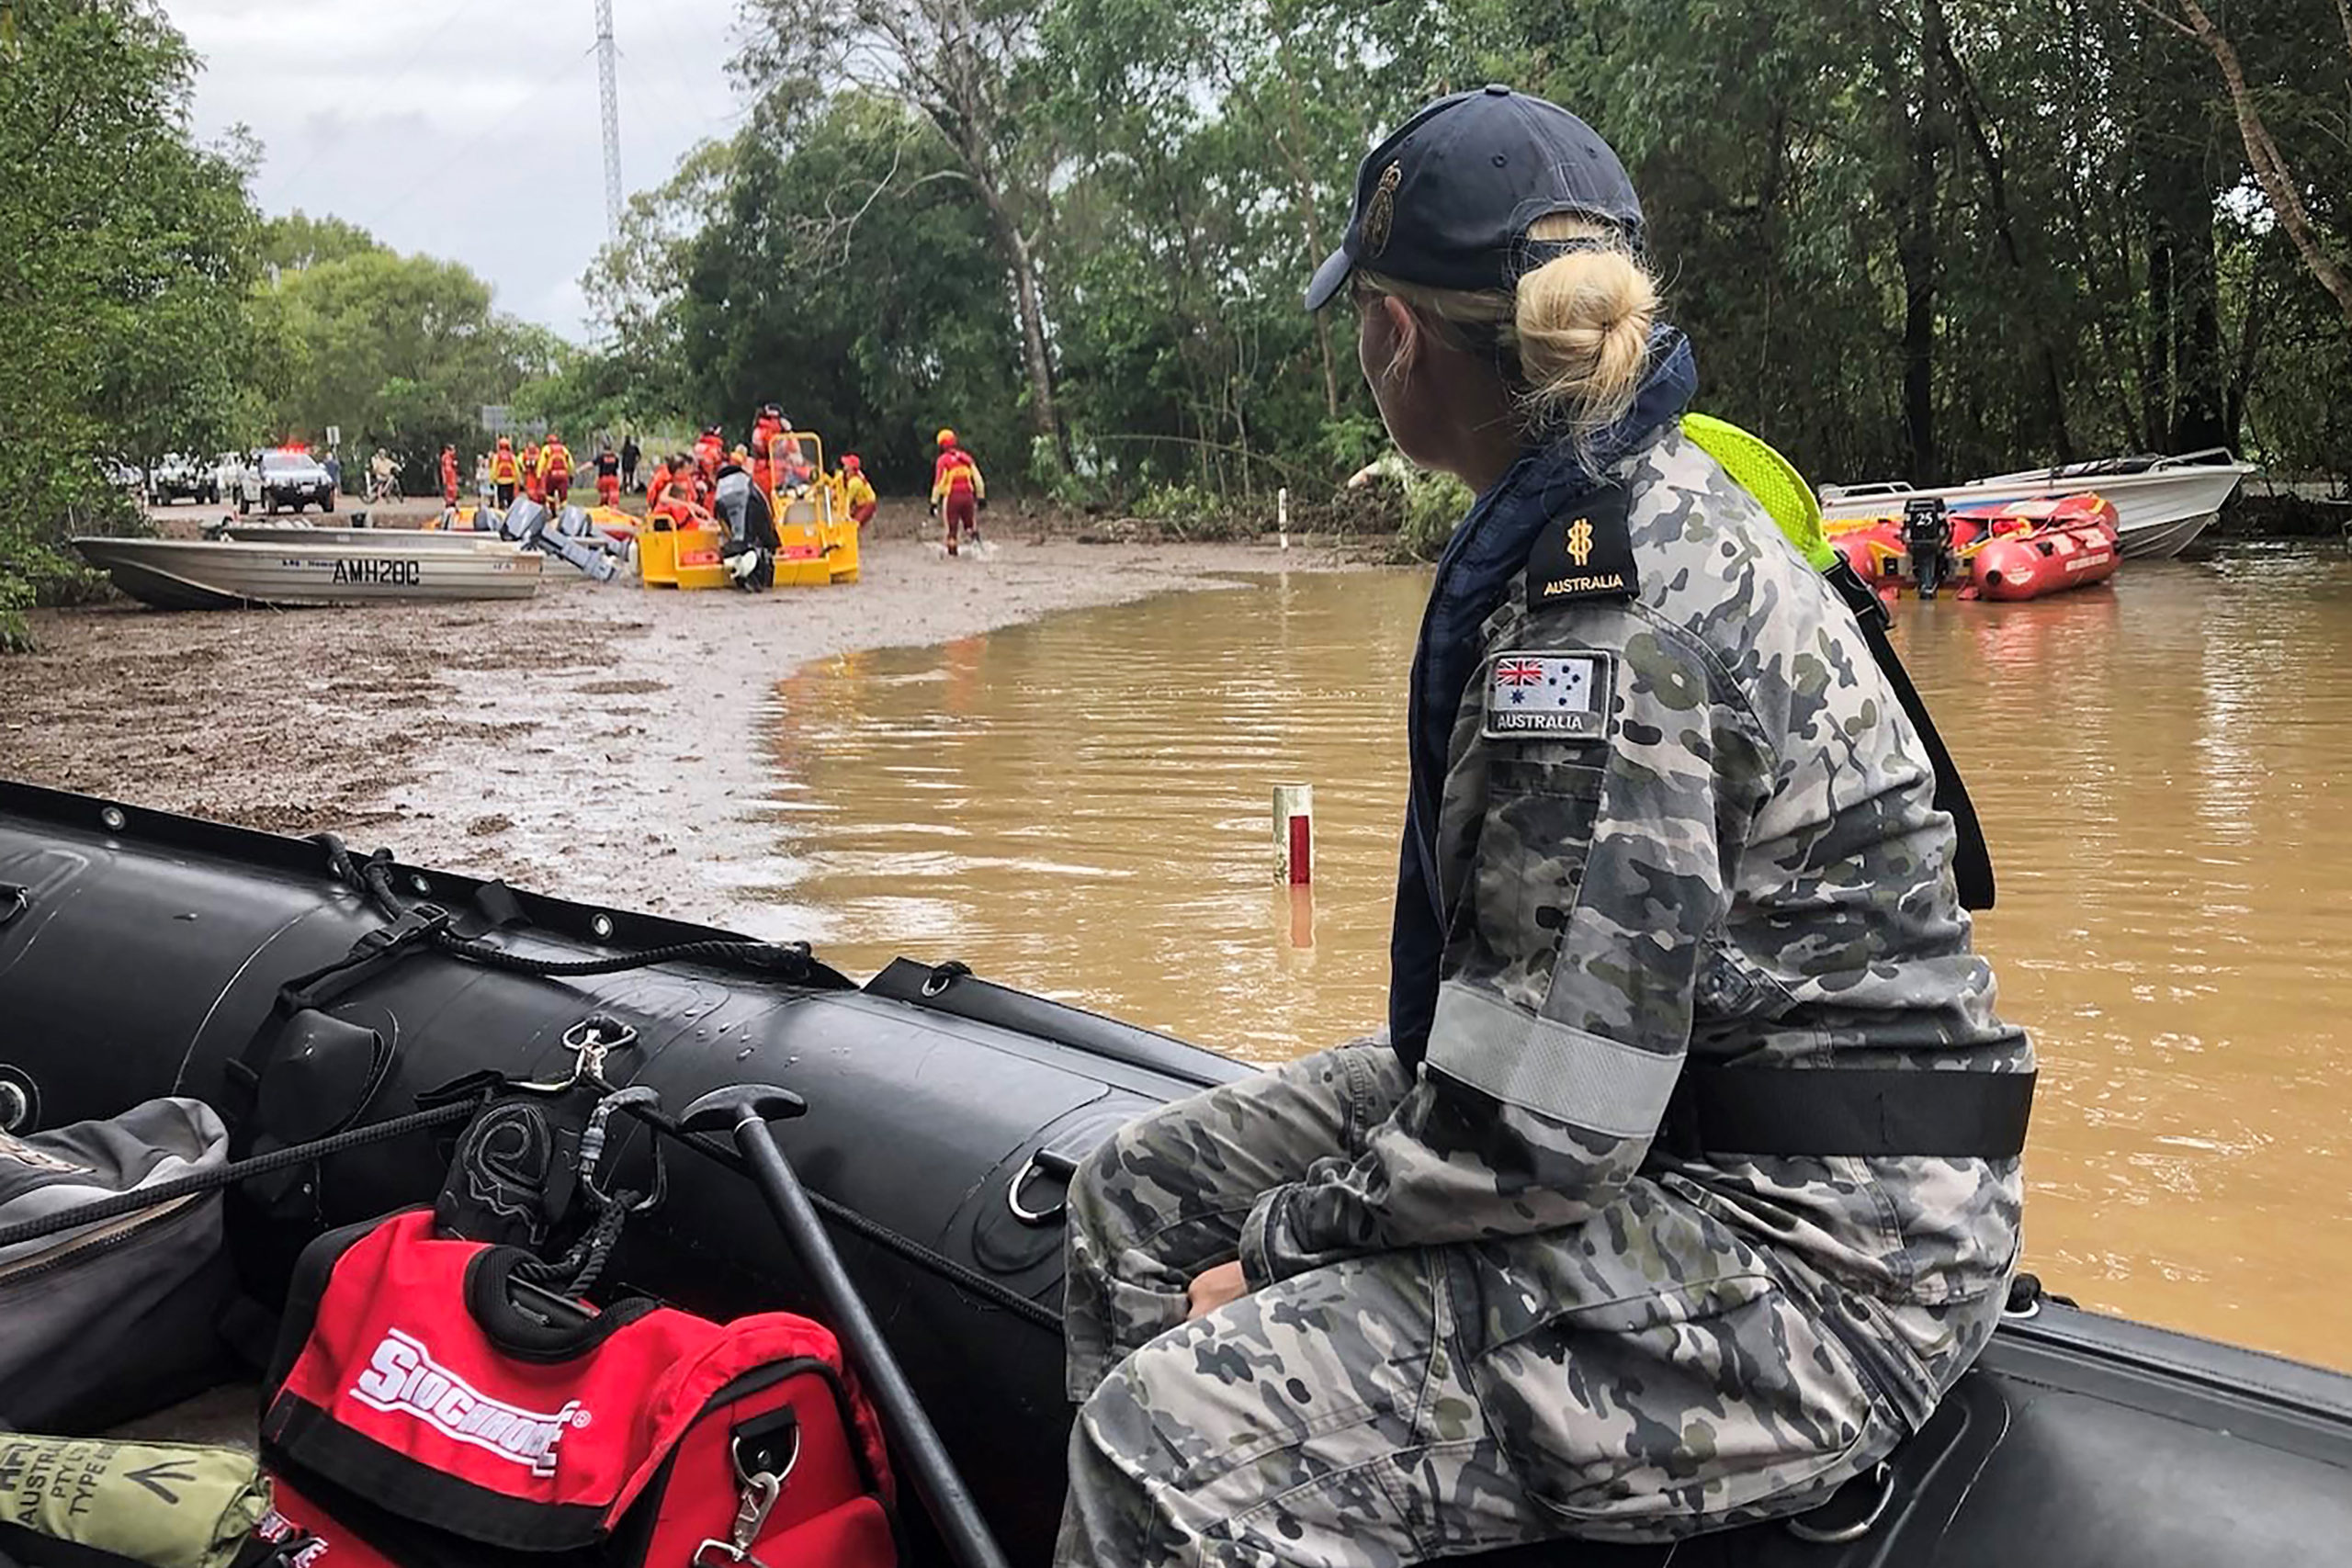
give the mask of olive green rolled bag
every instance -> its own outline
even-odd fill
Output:
[[[254,1455],[231,1449],[184,1444],[62,1438],[0,1432],[0,1556],[31,1568],[94,1568],[98,1563],[142,1564],[149,1568],[230,1568],[270,1554],[254,1534],[269,1507],[270,1492]]]

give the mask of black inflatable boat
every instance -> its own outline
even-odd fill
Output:
[[[1076,1161],[1117,1124],[1152,1104],[1248,1070],[1176,1041],[988,984],[956,967],[898,963],[861,988],[796,954],[746,965],[725,932],[530,896],[435,870],[379,867],[401,899],[451,912],[457,929],[501,953],[571,964],[671,948],[678,958],[596,976],[558,977],[492,965],[427,943],[374,968],[322,1010],[390,1043],[388,1070],[338,1059],[330,1040],[302,1060],[288,1135],[407,1113],[420,1094],[487,1067],[526,1080],[562,1076],[574,1057],[563,1037],[597,1013],[635,1031],[605,1065],[614,1081],[650,1085],[674,1108],[728,1082],[778,1082],[806,1098],[809,1113],[779,1128],[793,1160],[825,1206],[851,1268],[1016,1562],[1043,1562],[1059,1506],[1068,1413],[1059,1393],[1060,1191]],[[1976,1370],[1879,1478],[1825,1515],[1684,1544],[1672,1561],[1846,1568],[1899,1564],[1938,1568],[2200,1568],[2352,1562],[2352,1378],[2027,1297]],[[0,1105],[44,1126],[103,1115],[167,1091],[243,1104],[234,1073],[288,980],[341,961],[389,922],[324,846],[0,782]],[[617,1270],[628,1284],[709,1313],[813,1305],[751,1185],[716,1161],[672,1157],[667,1202],[628,1233]],[[348,1222],[432,1197],[447,1148],[423,1134],[332,1159],[303,1191],[304,1224]],[[1658,1561],[1663,1554],[1563,1545],[1513,1556],[1527,1565]]]

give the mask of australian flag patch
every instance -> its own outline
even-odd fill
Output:
[[[1498,655],[1487,667],[1483,735],[1491,739],[1600,739],[1607,735],[1614,662],[1608,654],[1595,651],[1565,652],[1509,652]]]

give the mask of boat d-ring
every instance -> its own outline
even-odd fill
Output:
[[[0,1134],[14,1134],[27,1131],[38,1124],[40,1102],[38,1087],[30,1077],[13,1066],[0,1063]]]
[[[960,961],[950,961],[934,966],[925,979],[921,988],[921,995],[926,999],[935,998],[942,995],[958,979],[971,976],[973,973],[969,965]]]
[[[0,884],[0,928],[5,928],[29,909],[31,899],[29,889],[22,886],[11,884]]]
[[[1055,1177],[1066,1181],[1076,1172],[1076,1161],[1042,1146],[1032,1153],[1007,1190],[1006,1200],[1010,1213],[1023,1225],[1039,1228],[1054,1224],[1067,1214],[1067,1200],[1044,1210],[1031,1210],[1023,1203],[1022,1192],[1032,1179],[1041,1175]]]
[[[1893,1464],[1883,1461],[1876,1466],[1871,1478],[1878,1490],[1868,1510],[1860,1518],[1846,1523],[1822,1526],[1809,1523],[1810,1515],[1802,1515],[1784,1521],[1788,1533],[1801,1540],[1816,1545],[1847,1544],[1865,1538],[1876,1528],[1892,1503],[1896,1487],[1896,1478]]]

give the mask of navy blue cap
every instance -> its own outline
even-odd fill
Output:
[[[1585,121],[1544,99],[1491,85],[1430,103],[1366,156],[1360,169],[1353,209],[1342,245],[1317,269],[1305,299],[1310,312],[1329,304],[1360,265],[1415,285],[1458,291],[1509,288],[1532,265],[1583,243],[1530,247],[1526,231],[1540,219],[1560,213],[1581,213],[1619,226],[1638,246],[1643,219],[1638,198],[1618,156]]]

